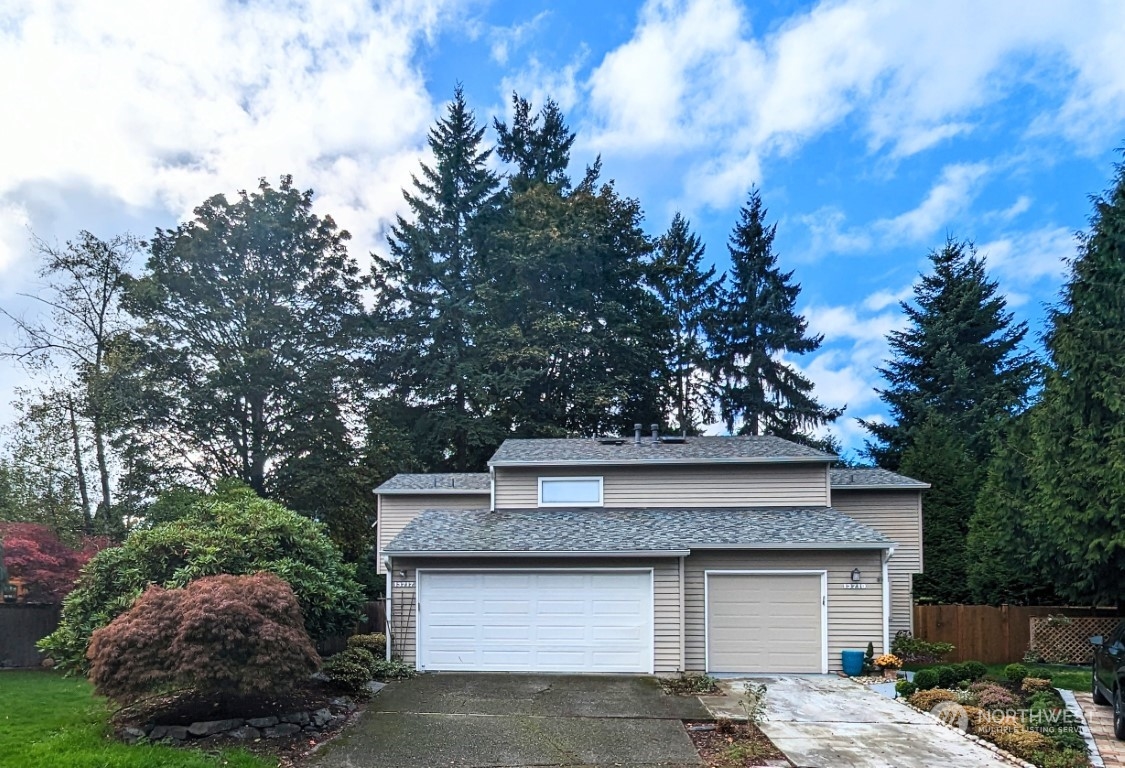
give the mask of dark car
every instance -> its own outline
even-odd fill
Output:
[[[1114,705],[1114,728],[1116,739],[1125,740],[1125,662],[1125,623],[1121,623],[1107,639],[1100,636],[1091,637],[1090,641],[1093,645],[1092,692],[1094,703],[1101,705]]]

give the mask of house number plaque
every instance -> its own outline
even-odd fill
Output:
[[[415,582],[413,581],[393,581],[393,588],[415,588]]]
[[[844,589],[866,589],[868,585],[864,583],[845,583],[843,586]]]

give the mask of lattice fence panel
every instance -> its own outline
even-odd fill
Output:
[[[1045,662],[1063,664],[1087,664],[1092,662],[1092,648],[1088,638],[1095,635],[1108,636],[1122,620],[1118,617],[1070,617],[1052,616],[1031,618],[1031,637],[1030,648]]]

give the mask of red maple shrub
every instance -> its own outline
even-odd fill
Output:
[[[17,578],[24,580],[26,602],[59,603],[72,590],[81,569],[97,552],[114,544],[108,537],[83,536],[75,547],[68,546],[49,526],[31,523],[0,523],[0,538],[3,544],[3,558],[10,579]]]
[[[172,690],[189,690],[219,695],[269,694],[286,691],[318,669],[320,660],[305,629],[300,607],[290,585],[275,575],[263,572],[249,576],[220,575],[197,579],[181,589],[148,588],[130,609],[93,633],[86,657],[91,662],[90,679],[98,693],[125,704],[141,695]]]

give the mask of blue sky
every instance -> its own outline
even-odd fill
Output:
[[[578,135],[574,158],[578,167],[601,154],[605,175],[643,202],[650,232],[659,234],[678,209],[691,219],[718,265],[726,264],[726,236],[750,185],[758,184],[778,229],[777,253],[803,287],[801,307],[826,343],[818,353],[794,361],[815,380],[822,401],[849,408],[837,431],[851,448],[863,443],[855,418],[879,417],[883,410],[874,393],[887,332],[902,325],[896,301],[908,295],[929,251],[951,236],[975,241],[1018,316],[1038,332],[1090,210],[1088,196],[1106,186],[1125,134],[1125,6],[1117,2],[739,2],[735,0],[594,3],[317,0],[224,2],[209,0],[173,6],[126,0],[114,3],[25,0],[0,7],[0,68],[19,75],[0,82],[0,99],[9,118],[0,152],[0,306],[28,313],[35,308],[17,294],[37,291],[28,233],[63,241],[85,227],[104,237],[127,229],[143,237],[184,217],[204,198],[288,173],[318,193],[317,205],[352,232],[356,257],[384,248],[386,226],[402,208],[400,191],[424,154],[424,135],[459,81],[482,120],[506,113],[513,89],[539,103],[548,95],[559,101]],[[0,403],[27,377],[19,369],[0,369]]]

